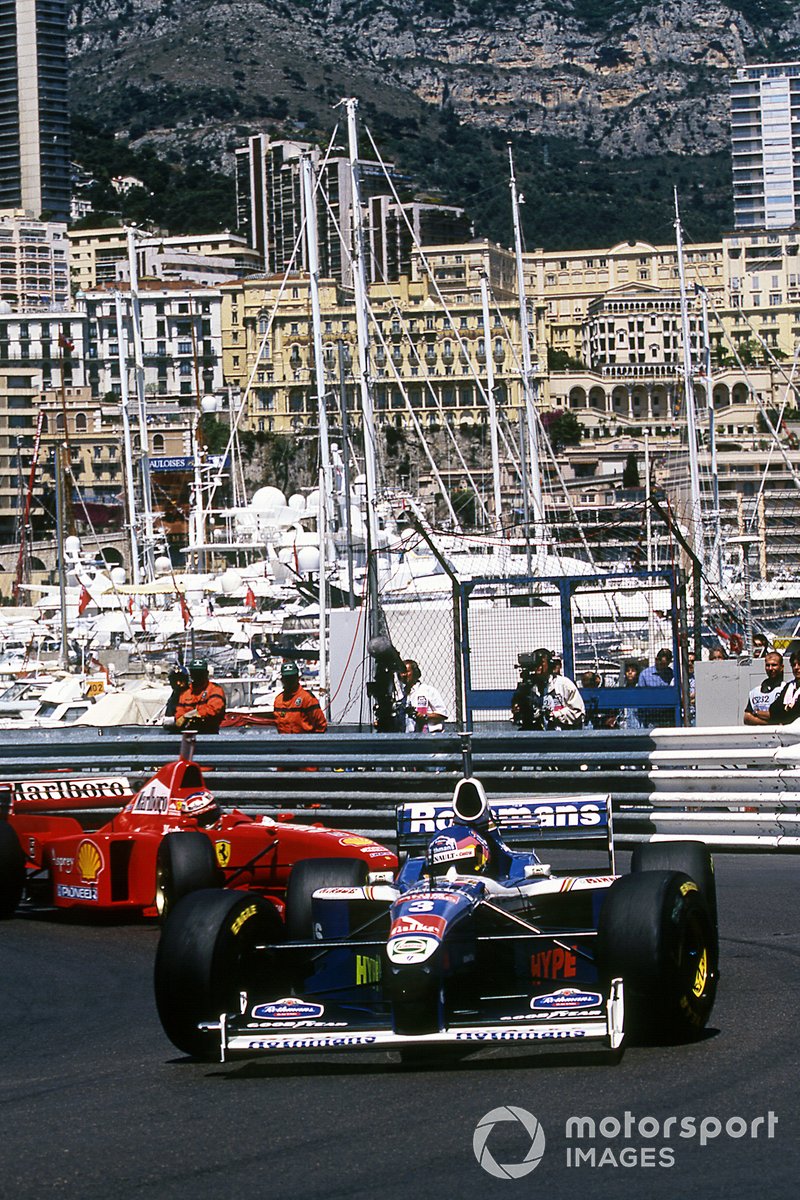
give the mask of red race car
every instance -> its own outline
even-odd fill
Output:
[[[362,884],[391,878],[398,865],[396,854],[366,837],[313,825],[294,824],[291,817],[250,816],[237,810],[223,812],[207,788],[202,768],[192,760],[194,738],[190,735],[182,741],[180,758],[162,767],[134,796],[125,777],[50,778],[0,785],[0,919],[12,916],[23,898],[61,908],[79,908],[100,912],[130,912],[163,917],[182,895],[201,888],[224,887],[258,892],[270,899],[282,918],[286,912],[287,894],[297,893],[297,902],[291,905],[290,921],[305,922],[304,897],[317,887],[344,883]],[[88,831],[70,811],[107,806],[119,802],[121,811],[95,831]]]

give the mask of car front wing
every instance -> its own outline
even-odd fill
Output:
[[[504,1021],[457,1023],[437,1032],[413,1035],[396,1034],[388,1021],[379,1020],[364,1010],[356,1011],[330,1006],[317,1018],[261,1020],[248,1014],[222,1014],[218,1021],[205,1023],[200,1028],[219,1032],[221,1062],[231,1055],[257,1056],[262,1054],[354,1050],[401,1050],[412,1047],[459,1046],[469,1050],[503,1044],[604,1041],[609,1049],[617,1050],[624,1040],[624,995],[622,979],[613,979],[604,1003],[590,1008],[555,1008]]]

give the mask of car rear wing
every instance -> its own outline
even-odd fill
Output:
[[[46,777],[0,784],[0,817],[15,813],[37,813],[117,807],[121,807],[133,798],[130,781],[124,776],[98,776],[87,777]]]
[[[590,842],[608,851],[613,871],[613,836],[610,798],[608,794],[584,794],[579,795],[515,796],[494,797],[489,801],[488,808],[505,841],[511,846],[538,848],[544,846],[568,845],[576,841]],[[452,801],[413,801],[399,805],[396,810],[398,851],[413,852],[425,848],[433,835],[460,818],[454,813]]]

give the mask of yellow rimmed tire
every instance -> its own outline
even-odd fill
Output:
[[[597,963],[601,980],[607,985],[612,978],[621,977],[624,981],[626,1034],[634,1041],[649,1043],[674,1043],[698,1038],[707,1023],[714,1004],[718,977],[717,930],[696,882],[684,873],[669,871],[644,871],[619,878],[608,890],[598,922]]]

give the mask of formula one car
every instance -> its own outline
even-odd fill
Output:
[[[164,1030],[179,1050],[200,1057],[344,1049],[397,1050],[418,1056],[421,1047],[472,1050],[487,1044],[601,1040],[610,1050],[619,1049],[626,1034],[646,1041],[691,1039],[701,1032],[713,1007],[718,974],[715,886],[711,857],[701,843],[657,843],[636,847],[630,875],[617,875],[609,804],[606,796],[504,800],[491,809],[479,780],[461,779],[450,804],[413,802],[398,808],[398,846],[411,852],[393,882],[356,886],[330,863],[305,882],[315,890],[288,897],[289,941],[270,908],[255,896],[197,892],[178,903],[163,927],[155,968],[156,1002]],[[567,847],[577,840],[599,841],[609,857],[606,871],[555,873],[535,852],[545,845]]]
[[[253,817],[238,811],[223,812],[206,786],[202,768],[192,760],[194,734],[184,735],[180,758],[162,767],[134,796],[125,777],[50,778],[0,785],[0,918],[12,916],[23,898],[63,908],[82,908],[95,912],[134,912],[163,918],[179,898],[196,889],[245,889],[263,899],[277,919],[283,918],[288,887],[304,895],[318,883],[320,869],[330,862],[354,884],[365,884],[371,879],[391,879],[398,862],[395,855],[369,838],[331,829],[264,816]],[[111,804],[122,810],[94,831],[87,831],[74,812]],[[302,916],[304,906],[299,900],[292,909]]]

